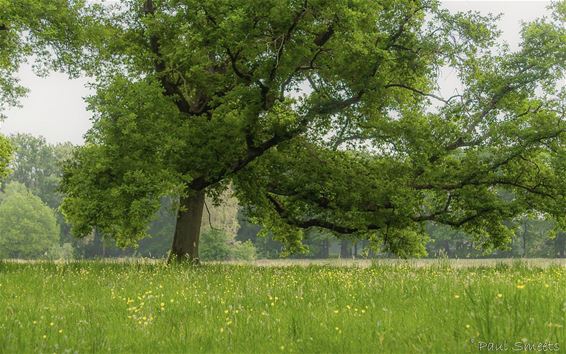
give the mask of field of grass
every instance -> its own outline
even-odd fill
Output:
[[[455,267],[446,261],[419,267],[404,263],[343,267],[319,265],[299,266],[266,266],[211,264],[195,268],[142,263],[100,263],[94,262],[21,264],[5,262],[0,264],[0,353],[249,353],[451,353],[487,351],[489,346],[511,351],[566,352],[566,267],[557,265],[538,267],[522,263],[475,267]]]

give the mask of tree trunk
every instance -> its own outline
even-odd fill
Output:
[[[93,230],[93,240],[90,247],[89,252],[89,258],[100,258],[104,256],[103,251],[103,239],[101,234],[95,227]]]
[[[205,193],[202,189],[201,191],[189,191],[189,195],[181,198],[179,212],[178,210],[175,232],[171,252],[169,256],[169,262],[187,262],[195,264],[199,263],[198,249],[203,210],[205,198]]]
[[[566,234],[561,232],[556,236],[555,243],[555,249],[557,254],[559,258],[565,258],[566,254]]]
[[[527,249],[526,242],[528,229],[528,225],[526,221],[525,221],[523,225],[524,228],[522,236],[522,249],[523,247],[522,257],[525,258],[527,254]]]
[[[445,256],[449,258],[450,258],[451,254],[450,246],[450,242],[449,240],[445,240],[444,243],[444,248]]]
[[[344,259],[350,258],[352,257],[351,242],[348,240],[341,240],[341,246],[340,253],[340,257]]]
[[[321,258],[325,258],[323,259],[329,258],[329,245],[330,241],[328,239],[324,239],[322,242],[322,247]]]

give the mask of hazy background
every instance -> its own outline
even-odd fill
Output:
[[[21,101],[22,107],[7,111],[7,119],[0,123],[0,132],[4,134],[27,133],[44,136],[48,142],[53,143],[70,141],[75,144],[83,144],[83,134],[89,129],[91,113],[87,112],[83,98],[92,93],[85,87],[88,79],[69,80],[65,74],[54,73],[45,78],[39,78],[32,71],[30,65],[23,65],[19,73],[19,77],[23,85],[31,90],[28,96]],[[517,48],[520,38],[520,28],[521,22],[532,20],[550,14],[546,7],[551,3],[547,1],[514,1],[443,1],[444,6],[452,11],[463,11],[472,10],[479,11],[483,14],[492,13],[503,13],[498,26],[503,30],[502,39],[510,44],[512,49]],[[456,86],[456,78],[448,73],[441,83],[443,93],[447,88]]]

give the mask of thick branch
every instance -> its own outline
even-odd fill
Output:
[[[283,142],[291,139],[300,133],[299,130],[285,133],[273,135],[271,138],[256,146],[249,146],[245,156],[217,175],[213,177],[202,176],[193,180],[189,186],[192,189],[197,190],[201,190],[220,181],[230,175],[236,173],[241,170],[257,158],[273,147]]]
[[[470,222],[471,222],[485,214],[496,210],[493,208],[486,208],[475,211],[475,213],[461,218],[456,220],[444,219],[439,218],[439,215],[432,214],[432,215],[416,217],[412,219],[417,222],[430,221],[434,221],[446,225],[454,227],[460,227]]]
[[[334,114],[340,111],[360,102],[363,95],[365,91],[361,91],[361,92],[353,96],[346,99],[340,100],[332,100],[324,103],[315,107],[311,112],[311,114]]]
[[[320,196],[312,193],[306,194],[296,190],[284,190],[274,183],[267,186],[267,190],[274,195],[290,198],[294,200],[299,200],[310,203],[318,208],[325,210],[332,210],[349,211],[354,210],[371,213],[375,213],[375,212],[394,209],[394,206],[389,201],[379,204],[371,200],[366,200],[355,205],[349,203],[347,204],[341,204],[338,202],[331,203],[331,200],[323,196]]]
[[[197,115],[203,113],[201,109],[202,105],[198,105],[195,110],[187,101],[178,86],[167,79],[166,74],[167,68],[162,57],[159,41],[159,37],[153,32],[149,37],[149,43],[151,52],[155,55],[154,64],[154,69],[159,78],[161,84],[165,91],[165,95],[174,98],[174,101],[180,112],[181,112],[191,115]],[[156,9],[153,0],[146,0],[143,9],[144,15],[149,16],[155,15]]]
[[[321,47],[325,45],[330,39],[333,36],[334,32],[334,27],[332,23],[327,29],[327,30],[323,32],[318,35],[314,42],[316,46]]]
[[[275,198],[267,193],[267,198],[271,203],[281,219],[285,221],[289,225],[304,229],[308,229],[314,227],[327,229],[337,233],[344,234],[352,234],[362,230],[360,229],[347,227],[330,222],[325,220],[317,219],[299,220],[290,216],[287,212],[282,204]],[[381,228],[377,225],[371,224],[363,228],[363,230],[376,230]]]
[[[411,13],[406,15],[402,22],[400,24],[395,34],[394,34],[389,38],[388,43],[386,49],[388,49],[396,45],[396,42],[401,36],[404,32],[405,31],[405,27],[414,16],[420,11],[424,9],[423,7],[418,7],[415,11]]]
[[[239,59],[240,51],[233,53],[232,52],[229,48],[225,48],[228,55],[230,59],[232,69],[236,75],[246,83],[248,84],[252,83],[253,79],[253,78],[249,73],[245,73],[243,72],[238,68],[237,61]]]

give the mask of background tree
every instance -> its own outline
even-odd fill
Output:
[[[515,253],[514,255],[522,257],[553,257],[554,242],[556,237],[556,232],[553,231],[554,227],[551,223],[545,220],[531,216],[532,217],[525,217],[517,221],[519,224],[516,231],[516,236],[513,244]]]
[[[36,196],[31,193],[24,185],[14,182],[6,186],[0,205],[0,258],[36,258],[44,255],[51,247],[59,245],[59,232],[55,215],[53,211]]]
[[[453,257],[462,258],[479,257],[482,255],[480,250],[473,243],[469,235],[461,230],[445,225],[433,223],[428,223],[426,226],[426,230],[430,237],[430,241],[427,247],[428,254],[437,257]]]
[[[305,233],[304,243],[308,248],[308,252],[307,257],[316,258],[329,258],[330,254],[330,243],[336,240],[333,234],[325,230],[310,230]]]
[[[34,194],[38,196],[48,205],[52,208],[58,208],[62,197],[57,191],[62,174],[62,163],[64,159],[70,157],[70,150],[68,154],[60,153],[57,157],[57,150],[60,150],[63,145],[55,146],[48,144],[43,137],[35,137],[29,134],[17,134],[10,137],[9,139],[14,149],[14,153],[10,167],[12,171],[7,182],[12,181],[18,182],[23,184]]]
[[[566,258],[566,233],[564,232],[559,232],[554,240],[554,251],[552,254],[553,257]]]
[[[36,74],[41,75],[46,73],[51,69],[63,69],[73,75],[79,74],[72,65],[73,60],[70,55],[78,45],[79,31],[80,27],[77,22],[83,4],[82,0],[53,0],[48,2],[39,0],[20,0],[16,1],[0,1],[0,121],[6,117],[3,113],[6,108],[19,105],[19,100],[27,91],[20,83],[15,74],[19,69],[21,64],[27,61],[30,57],[34,57],[34,67]],[[0,179],[8,174],[8,167],[12,150],[5,137],[0,136]]]
[[[88,102],[96,117],[85,144],[66,168],[63,188],[67,196],[62,207],[78,236],[89,235],[94,227],[116,238],[120,245],[130,245],[143,238],[163,196],[180,197],[171,259],[197,261],[199,238],[205,195],[216,197],[231,184],[242,206],[290,250],[301,250],[302,228],[322,228],[353,238],[367,238],[381,243],[386,251],[403,256],[425,253],[424,223],[430,221],[465,229],[482,247],[503,247],[514,233],[504,221],[534,210],[563,221],[566,190],[561,177],[566,166],[564,156],[564,90],[556,84],[564,74],[566,5],[556,4],[554,17],[524,26],[522,48],[515,53],[495,44],[497,33],[494,19],[473,14],[451,14],[433,1],[305,1],[194,0],[128,1],[114,7],[92,7],[84,39],[90,55],[83,57],[82,68],[97,79],[97,93]],[[452,97],[441,97],[437,86],[439,71],[449,66],[461,80],[462,92]]]
[[[63,162],[71,157],[74,147],[71,143],[55,144],[50,144],[42,137],[36,137],[29,134],[17,134],[9,137],[9,141],[13,149],[13,156],[9,166],[11,172],[5,183],[16,182],[23,184],[33,194],[41,198],[42,201],[55,211],[58,223],[61,227],[61,241],[64,243],[71,243],[76,247],[83,247],[82,243],[75,238],[71,236],[70,227],[59,210],[62,198],[62,194],[59,190],[62,174],[62,166]]]
[[[273,239],[273,235],[269,233],[260,236],[261,226],[253,223],[248,218],[244,209],[240,207],[238,214],[239,228],[235,239],[241,242],[250,242],[256,247],[258,258],[277,258],[280,256],[283,246],[281,243]]]
[[[236,241],[224,231],[217,229],[209,229],[203,232],[201,242],[201,249],[200,256],[202,260],[213,260],[217,261],[226,260],[253,260],[256,256],[256,250],[253,244],[249,241],[244,242]]]
[[[70,54],[77,44],[80,26],[77,20],[84,1],[64,0],[52,0],[48,2],[39,0],[20,0],[16,1],[1,1],[0,6],[0,115],[6,107],[17,105],[20,99],[27,91],[15,76],[21,64],[33,56],[37,75],[45,74],[49,69],[65,69],[70,73],[78,73],[70,65],[72,61]]]

